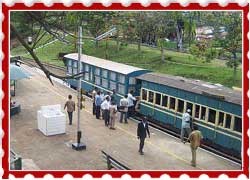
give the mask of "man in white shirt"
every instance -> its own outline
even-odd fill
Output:
[[[123,97],[120,101],[120,113],[121,111],[120,118],[120,123],[124,122],[123,121],[123,117],[124,115],[124,119],[125,123],[128,123],[127,120],[128,104],[128,100],[127,97],[129,96],[125,95],[124,98]]]
[[[106,99],[102,102],[101,107],[102,111],[103,109],[103,113],[105,124],[105,126],[108,126],[109,124],[109,110],[110,106],[109,99],[107,96]]]
[[[190,123],[190,116],[191,110],[189,109],[187,109],[187,112],[183,114],[182,118],[181,133],[181,142],[183,142],[185,144],[186,141],[184,141],[184,135],[185,133],[189,134],[187,135],[188,137],[191,132]]]
[[[92,110],[94,111],[92,112],[94,116],[96,113],[96,108],[95,101],[95,97],[97,93],[97,89],[98,90],[96,86],[92,92],[93,108]]]
[[[127,97],[128,101],[128,118],[134,115],[134,101],[136,101],[136,99],[137,98],[133,97],[132,93],[133,95],[133,90],[129,90],[131,91],[128,93],[128,99]]]

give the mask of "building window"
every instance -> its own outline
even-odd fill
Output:
[[[118,84],[118,92],[121,94],[125,94],[125,86],[120,84]]]
[[[208,122],[215,123],[216,117],[216,111],[211,109],[209,109],[208,120]]]
[[[189,109],[191,110],[191,115],[193,111],[193,104],[188,102],[186,104],[186,110]]]
[[[102,70],[102,77],[107,78],[108,76],[108,71],[106,70]]]
[[[89,81],[89,73],[85,73],[85,77],[84,77],[86,81]]]
[[[95,83],[96,85],[100,85],[101,84],[101,80],[100,77],[96,76],[95,77]]]
[[[114,81],[116,81],[116,73],[114,72],[110,72],[110,79]]]
[[[154,92],[150,91],[149,92],[149,96],[148,101],[151,103],[153,103],[154,99]]]
[[[162,94],[156,93],[156,98],[155,102],[157,105],[161,105],[161,95]]]
[[[226,128],[230,129],[231,124],[231,120],[232,116],[228,114],[226,114],[226,118],[225,127]]]
[[[201,115],[200,119],[203,120],[205,120],[206,116],[206,107],[201,107]]]
[[[163,107],[167,107],[168,105],[168,96],[164,95],[162,97],[162,105]]]
[[[102,80],[102,86],[106,88],[108,88],[108,80],[104,79],[103,77]]]
[[[199,118],[200,116],[200,105],[195,105],[195,118]]]
[[[242,132],[242,118],[238,117],[235,116],[234,126],[234,130],[238,132]]]
[[[116,84],[117,83],[110,81],[110,89],[113,90],[113,89],[116,90],[117,88],[116,89]]]
[[[85,64],[85,71],[88,72],[89,72],[89,65]]]
[[[72,67],[68,66],[67,70],[69,71],[66,71],[70,74],[72,74]]]
[[[175,109],[175,98],[171,97],[170,98],[170,109],[176,110]]]
[[[223,127],[224,117],[224,113],[223,112],[219,112],[219,117],[218,126],[219,126]]]
[[[125,76],[120,74],[119,77],[118,81],[123,84],[125,83]]]
[[[129,84],[132,85],[136,84],[136,81],[134,77],[130,77],[129,80]]]
[[[178,106],[177,111],[181,113],[183,113],[184,109],[184,101],[182,100],[178,100]]]
[[[142,99],[146,101],[147,99],[147,91],[144,89],[142,89]]]

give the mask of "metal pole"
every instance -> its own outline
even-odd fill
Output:
[[[79,32],[78,49],[78,73],[82,72],[81,71],[81,62],[82,46],[82,28],[83,27],[79,26],[79,30],[78,34]],[[81,131],[80,130],[80,113],[81,97],[81,75],[78,81],[78,105],[77,116],[78,114],[77,119],[77,132]]]
[[[81,98],[81,75],[78,80],[78,86],[77,91],[78,89],[78,98],[77,115],[77,143],[73,143],[72,146],[73,149],[77,150],[81,150],[86,149],[86,145],[82,143],[81,142],[81,136],[82,134],[80,128],[80,114]],[[79,26],[78,38],[78,73],[82,72],[81,71],[81,62],[82,46],[82,28],[83,27]]]

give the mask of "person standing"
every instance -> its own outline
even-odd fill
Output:
[[[117,106],[115,102],[113,100],[113,103],[112,101],[109,109],[110,115],[110,129],[115,130],[115,126],[114,128],[115,124],[115,122],[117,114]]]
[[[189,109],[187,109],[186,113],[183,114],[182,118],[181,133],[181,143],[182,141],[185,145],[186,141],[184,139],[184,135],[187,134],[187,138],[191,132],[190,123],[190,114],[191,110]]]
[[[65,104],[64,109],[67,108],[68,115],[69,119],[69,125],[72,125],[73,113],[75,110],[75,103],[72,99],[72,95],[68,95],[68,99]]]
[[[136,99],[137,98],[133,97],[132,93],[133,95],[133,90],[130,90],[129,94],[128,92],[128,98],[127,96],[128,102],[128,118],[134,115],[134,101],[136,101]]]
[[[97,88],[96,86],[92,92],[92,96],[93,106],[93,115],[97,114],[96,113],[96,108],[95,101],[95,97],[97,93]]]
[[[100,91],[98,91],[96,96],[95,97],[96,114],[96,119],[100,119],[100,110],[102,101],[100,95]]]
[[[191,163],[192,166],[196,167],[196,152],[201,143],[201,141],[203,137],[201,132],[199,131],[197,126],[195,125],[194,124],[194,129],[190,135],[189,135],[188,139],[190,142],[190,146],[192,154],[192,158]]]
[[[114,102],[117,106],[116,96],[116,92],[114,88],[112,91],[111,99],[111,103]]]
[[[124,122],[123,121],[123,117],[124,115],[124,119],[125,123],[128,123],[127,120],[128,104],[128,100],[127,97],[129,96],[125,95],[124,98],[123,97],[120,101],[120,113],[121,111],[120,118],[120,123]]]
[[[105,97],[107,98],[102,102],[101,107],[102,111],[103,109],[103,113],[105,124],[105,126],[108,126],[109,124],[109,108],[110,106],[109,97]]]
[[[144,118],[139,124],[138,122],[137,135],[138,139],[140,140],[139,148],[139,152],[142,156],[144,154],[143,150],[145,138],[146,138],[148,132],[148,136],[150,139],[150,133],[148,128],[148,124],[146,120],[146,118]]]

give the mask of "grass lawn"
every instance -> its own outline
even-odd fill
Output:
[[[203,62],[205,60],[194,58],[190,54],[171,51],[165,51],[166,62],[161,62],[161,57],[160,50],[155,48],[141,46],[141,52],[137,52],[137,45],[131,44],[125,47],[121,46],[120,51],[117,51],[116,42],[109,40],[108,43],[108,59],[118,62],[127,64],[139,67],[144,68],[157,72],[187,77],[188,78],[198,79],[214,83],[219,83],[229,87],[235,86],[240,87],[242,86],[242,77],[241,75],[242,71],[240,67],[238,70],[236,80],[237,81],[233,82],[233,70],[225,66],[225,61],[219,60],[214,60],[210,63]],[[36,50],[37,56],[43,61],[58,65],[63,66],[63,62],[58,60],[57,57],[59,52],[63,52],[67,53],[76,52],[74,45],[74,39],[68,36],[67,39],[73,43],[69,44],[65,44],[59,41],[57,41],[43,48]],[[99,48],[95,48],[95,42],[85,38],[83,48],[83,53],[89,55],[101,58],[105,58],[105,41],[99,42]],[[11,54],[15,55],[22,52],[23,48],[19,47],[11,50]],[[26,57],[30,57],[29,55],[25,55]]]

